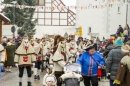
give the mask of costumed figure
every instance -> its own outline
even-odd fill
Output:
[[[54,40],[50,38],[49,38],[45,41],[47,41],[47,48],[46,59],[46,63],[47,67],[49,67],[50,59],[52,56],[53,48]]]
[[[43,58],[42,65],[42,71],[43,73],[43,69],[47,68],[47,63],[46,63],[49,58],[47,57],[49,57],[48,52],[49,54],[49,46],[48,48],[49,44],[49,41],[48,43],[47,38],[43,37],[42,40],[42,44],[41,42],[42,46],[42,54]]]
[[[50,38],[49,41],[49,49],[52,50],[54,46],[54,39]]]
[[[84,46],[83,41],[80,41],[80,42],[78,46],[78,50],[76,50],[80,53],[80,57],[84,51]]]
[[[28,36],[25,35],[23,38],[23,40],[21,44],[18,48],[15,53],[15,57],[14,62],[17,64],[15,64],[19,69],[19,86],[22,86],[22,79],[24,71],[24,68],[26,68],[28,77],[28,82],[27,80],[28,86],[32,86],[31,83],[31,75],[32,77],[31,68],[33,66],[35,66],[36,58],[35,52],[32,46],[29,42],[28,40]]]
[[[5,66],[7,66],[7,72],[12,72],[11,69],[13,65],[14,67],[14,61],[15,49],[15,45],[14,45],[10,42],[8,42],[6,47],[5,47],[7,55],[7,60],[5,62]]]
[[[66,45],[66,47],[67,51],[66,49],[67,55],[69,58],[68,60],[71,60],[74,64],[76,61],[78,55],[79,57],[79,53],[77,51],[77,45],[75,41],[74,36],[72,36],[70,37],[70,41],[69,45]]]
[[[116,84],[120,86],[130,86],[130,46],[128,45],[124,45],[124,47],[123,45],[121,49],[123,56],[124,54],[124,56],[120,62],[118,68],[117,72],[116,75],[117,73],[115,80],[114,79],[114,84]]]
[[[49,68],[48,67],[47,72],[43,78],[43,86],[57,86],[57,81],[55,76],[54,75],[54,70],[55,69]]]
[[[57,39],[54,40],[54,45],[58,47],[56,49],[55,47],[54,53],[53,60],[52,58],[54,65],[54,69],[55,73],[54,73],[57,79],[58,80],[58,79],[63,73],[63,67],[70,62],[67,62],[66,53],[66,43],[64,38],[59,36],[60,37],[56,36]],[[57,84],[57,86],[62,86],[62,84],[63,83],[59,82]]]
[[[1,76],[1,71],[4,65],[5,59],[4,47],[0,44],[0,74]]]
[[[36,57],[37,62],[36,60],[35,65],[33,72],[34,70],[34,79],[36,79],[40,80],[40,69],[42,61],[42,46],[41,48],[40,44],[37,43],[33,37],[33,35],[30,39],[30,43],[34,49]]]
[[[58,45],[57,41],[58,43],[57,38],[58,40],[61,36],[60,35],[56,35],[53,41],[53,42],[52,46],[53,45],[52,49],[50,53],[52,53],[49,55],[51,55],[49,60],[49,64],[52,69],[54,67],[53,56],[56,51],[58,47]],[[54,42],[54,40],[55,40],[55,41]]]

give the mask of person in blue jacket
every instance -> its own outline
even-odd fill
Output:
[[[84,85],[87,86],[91,86],[92,83],[92,86],[98,86],[98,70],[99,66],[100,68],[104,67],[105,62],[104,59],[100,53],[96,52],[94,46],[90,45],[86,50],[86,52],[85,52],[81,55],[82,56],[78,58],[76,63],[79,63],[82,67],[82,75],[84,79]],[[90,83],[91,80],[91,85]]]

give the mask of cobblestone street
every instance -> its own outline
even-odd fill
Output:
[[[0,86],[18,86],[19,79],[18,78],[18,69],[17,68],[13,68],[13,72],[11,73],[6,72],[2,74],[2,78],[0,80]],[[42,83],[43,77],[45,73],[46,72],[42,73],[41,74],[41,80],[39,81],[33,79],[33,76],[32,79],[32,86],[43,86]],[[23,86],[27,86],[27,78],[26,75],[27,77],[26,71],[24,71],[23,84]],[[99,84],[99,86],[109,86],[109,85],[108,81],[103,81],[105,82],[101,81]],[[80,86],[84,86],[82,82]]]

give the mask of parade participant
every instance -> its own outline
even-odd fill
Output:
[[[30,43],[34,49],[37,61],[35,62],[35,66],[33,70],[34,72],[34,79],[36,79],[40,80],[40,69],[42,58],[42,50],[40,46],[41,45],[37,43],[33,37],[34,36],[31,36],[30,41]]]
[[[47,55],[49,51],[49,46],[48,48],[49,42],[48,43],[47,38],[43,37],[42,40],[42,54],[43,58],[42,65],[42,71],[43,73],[43,69],[46,68],[47,68],[47,64],[46,63],[48,56]]]
[[[4,48],[0,43],[0,63],[1,69],[4,65],[5,59]],[[0,70],[0,72],[1,72],[1,71]]]
[[[5,61],[5,66],[7,66],[7,72],[12,72],[11,69],[13,65],[14,67],[14,59],[15,49],[15,45],[11,44],[13,43],[8,42],[6,47],[5,47],[7,55],[7,61]]]
[[[45,48],[47,48],[46,59],[46,64],[48,68],[49,66],[50,57],[53,56],[51,54],[53,53],[51,53],[53,50],[52,51],[53,47],[53,42],[54,44],[53,39],[47,38],[47,41],[46,39],[48,46]]]
[[[52,42],[54,43],[53,46],[51,53],[50,59],[49,62],[50,67],[54,67],[53,56],[56,51],[58,46],[58,42],[57,39],[61,37],[60,35],[56,35],[54,39],[56,41]]]
[[[124,56],[121,60],[119,64],[118,69],[116,75],[116,77],[114,81],[114,84],[116,84],[120,86],[130,86],[130,46],[128,45],[123,45],[121,49],[122,53]]]
[[[33,66],[35,66],[36,59],[35,52],[33,48],[29,42],[28,40],[28,36],[26,34],[23,38],[23,40],[21,44],[18,48],[15,53],[15,57],[14,62],[17,64],[15,64],[19,69],[19,86],[22,86],[22,79],[24,71],[24,68],[26,68],[28,76],[28,80],[27,83],[28,81],[28,86],[32,86],[31,83],[31,75],[32,77],[31,68]]]
[[[57,38],[57,37],[59,36],[56,36],[56,39],[54,41],[54,45],[57,45],[57,49],[54,50],[57,50],[53,52],[55,52],[52,60],[53,60],[54,64],[54,69],[55,73],[54,73],[56,77],[57,81],[59,78],[63,73],[63,67],[69,62],[65,62],[67,61],[66,54],[66,46],[65,39],[63,37],[59,37],[60,38]],[[62,84],[63,83],[59,82],[58,81],[57,86],[62,86]],[[55,43],[55,41],[56,41],[56,42]]]
[[[48,67],[47,72],[43,78],[43,86],[57,86],[57,81],[55,76],[54,75],[54,70],[55,69],[49,68]]]
[[[70,39],[70,41],[69,45],[66,45],[66,49],[68,49],[66,51],[69,58],[68,60],[72,60],[73,63],[75,63],[77,58],[77,53],[76,55],[77,51],[77,45],[75,41],[74,36],[71,36]]]
[[[80,54],[79,56],[81,56],[84,51],[84,46],[83,41],[80,41],[80,42],[77,49]]]
[[[80,41],[78,48],[82,51],[83,51],[83,41]]]
[[[54,46],[54,39],[50,38],[49,39],[49,48],[51,51]]]
[[[87,86],[91,86],[90,83],[91,80],[92,86],[98,86],[98,69],[99,65],[101,67],[103,67],[105,63],[103,56],[102,58],[102,54],[101,56],[98,52],[95,52],[95,50],[94,46],[91,45],[87,47],[86,52],[83,53],[81,57],[78,58],[77,63],[79,63],[82,67],[82,73],[84,80],[84,85]]]

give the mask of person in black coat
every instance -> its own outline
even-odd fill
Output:
[[[121,32],[122,34],[124,30],[123,29],[121,25],[119,25],[119,27],[116,33],[118,37],[121,37]]]
[[[103,57],[107,58],[108,54],[110,51],[111,50],[114,48],[113,41],[111,40],[109,40],[106,45],[105,50],[103,53]]]

